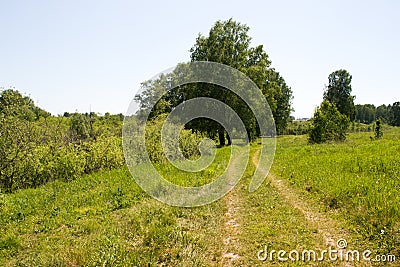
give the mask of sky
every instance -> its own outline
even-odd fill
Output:
[[[13,87],[32,98],[37,105],[55,115],[71,112],[125,113],[132,99],[140,87],[140,83],[181,62],[190,61],[189,51],[199,33],[206,35],[216,21],[232,18],[250,27],[249,34],[252,38],[252,46],[263,45],[275,69],[281,74],[293,91],[293,115],[297,118],[312,117],[315,108],[321,103],[324,88],[328,81],[328,74],[339,69],[346,69],[353,77],[352,86],[356,104],[390,104],[400,100],[400,93],[398,79],[400,71],[400,1],[256,1],[141,1],[101,0],[69,1],[12,1],[0,0],[0,87],[6,89]]]

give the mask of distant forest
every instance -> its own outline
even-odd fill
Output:
[[[396,102],[391,105],[381,105],[377,107],[371,104],[356,105],[356,121],[361,123],[370,124],[378,119],[387,124],[394,126],[400,126],[400,102]]]

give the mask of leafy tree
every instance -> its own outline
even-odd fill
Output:
[[[393,126],[400,126],[400,102],[395,102],[391,107],[390,105],[389,111],[390,115],[389,124]]]
[[[88,139],[91,135],[91,129],[90,118],[89,118],[83,114],[79,113],[75,113],[69,118],[70,120],[70,132],[72,139],[72,140],[79,141],[79,140],[84,141],[88,140]]]
[[[208,37],[200,35],[196,40],[195,44],[191,50],[191,61],[212,61],[228,65],[244,73],[259,87],[269,104],[274,117],[278,133],[282,133],[286,127],[290,118],[292,95],[292,91],[283,78],[276,70],[270,67],[271,63],[267,54],[264,50],[262,44],[255,47],[250,47],[251,38],[248,34],[249,26],[230,20],[224,21],[217,21],[210,31]],[[226,103],[236,110],[242,110],[239,114],[242,117],[246,117],[245,122],[247,131],[251,140],[257,133],[257,128],[255,120],[249,115],[250,111],[242,107],[245,104],[225,90],[212,90],[211,85],[206,85],[211,93],[210,97],[212,97]],[[222,126],[218,132],[220,140],[222,139]],[[202,90],[207,90],[203,86]]]
[[[380,119],[381,121],[385,123],[389,123],[390,119],[390,115],[389,106],[385,105],[381,105],[377,107],[376,112],[376,118]]]
[[[364,105],[357,105],[355,106],[356,110],[356,121],[359,122],[367,124],[370,124],[376,120],[377,114],[377,110],[375,106],[370,104],[366,104]]]
[[[270,64],[268,56],[263,50],[262,45],[251,49],[250,45],[251,39],[248,33],[249,27],[229,19],[228,21],[217,21],[210,31],[208,37],[199,35],[194,46],[190,49],[192,61],[209,61],[221,63],[232,67],[256,78],[256,74],[261,74],[257,78],[252,80],[257,84],[265,82],[266,71]],[[217,99],[227,104],[236,110],[241,109],[242,116],[246,113],[245,108],[239,107],[241,101],[236,97],[230,91],[215,85],[201,84],[194,92],[191,97],[205,96]],[[225,131],[221,124],[218,127],[218,134],[220,145],[225,145]],[[250,137],[254,134],[254,118],[246,121],[246,126]],[[202,120],[197,120],[201,122],[197,125],[201,125]],[[231,142],[228,139],[228,144]]]
[[[290,116],[291,111],[293,111],[291,105],[293,97],[291,88],[287,85],[285,81],[281,75],[273,69],[270,69],[267,73],[267,81],[266,86],[268,88],[263,90],[267,93],[274,92],[272,99],[269,99],[269,103],[273,114],[277,131],[278,134],[282,134],[287,128],[288,124],[292,119]],[[271,90],[270,88],[275,88],[275,90]],[[271,107],[272,102],[275,105]]]
[[[352,77],[346,70],[342,69],[331,73],[328,78],[329,82],[327,87],[324,93],[324,100],[327,100],[335,104],[339,112],[347,116],[352,121],[354,121],[356,114],[354,103],[355,96],[351,96],[352,89],[351,85]]]
[[[280,74],[270,67],[271,63],[262,45],[250,47],[251,38],[248,34],[249,27],[230,19],[226,21],[217,21],[210,31],[207,37],[200,34],[191,50],[191,61],[211,61],[228,65],[244,73],[259,87],[269,104],[274,117],[278,133],[282,133],[290,118],[292,95],[292,91]],[[181,88],[170,90],[170,80],[179,77],[179,70],[175,70],[173,74],[162,75],[156,80],[146,82],[141,85],[145,90],[135,99],[140,101],[140,109],[137,115],[141,117],[142,111],[151,108],[148,104],[158,96],[164,95],[151,111],[149,117],[151,118],[169,111],[184,101],[199,97],[208,97],[219,100],[232,108],[241,118],[245,125],[249,139],[252,140],[260,133],[255,118],[250,109],[237,95],[226,89],[216,85],[199,83],[181,86]],[[224,128],[214,121],[200,117],[190,122],[185,126],[196,132],[205,132],[212,138],[217,135],[221,145],[225,145],[226,139],[230,145],[231,141]],[[185,68],[182,63],[178,68]]]
[[[41,117],[47,117],[51,115],[47,112],[34,105],[33,100],[27,96],[22,96],[21,93],[14,89],[8,89],[1,92],[0,97],[0,112],[6,116],[14,116],[24,120],[33,121],[38,119]]]
[[[172,107],[172,101],[177,105],[183,101],[177,101],[178,97],[173,97],[175,91],[171,90],[169,80],[173,78],[173,74],[168,74],[162,74],[157,79],[146,81],[141,84],[142,89],[143,89],[142,93],[135,96],[135,101],[139,102],[140,106],[138,107],[140,108],[137,115],[139,119],[144,119],[144,115],[146,112],[150,112],[149,119],[156,117],[164,113],[170,112]],[[152,104],[156,99],[160,98],[160,96],[163,96],[156,104],[153,108]]]
[[[323,143],[329,141],[338,141],[345,140],[346,136],[346,132],[350,124],[349,118],[345,115],[340,113],[335,104],[328,101],[324,100],[321,105],[316,111],[311,121],[310,129],[309,134],[309,143]]]

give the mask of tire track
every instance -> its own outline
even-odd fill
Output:
[[[264,170],[260,171],[264,171],[271,186],[276,189],[281,196],[288,201],[288,203],[301,212],[312,227],[316,229],[322,241],[318,241],[325,250],[329,246],[339,250],[336,242],[342,239],[350,242],[351,238],[341,223],[334,220],[325,214],[319,211],[315,207],[318,205],[313,204],[309,201],[304,199],[304,197],[288,185],[286,181],[278,179],[275,175]],[[260,150],[258,149],[254,154],[252,158],[253,165],[257,167]],[[340,264],[341,263],[341,266],[354,266],[351,262],[334,262]],[[357,265],[371,266],[365,262],[357,262]]]

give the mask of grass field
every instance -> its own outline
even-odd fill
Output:
[[[370,133],[351,133],[346,142],[338,144],[308,145],[306,136],[279,136],[275,160],[272,171],[275,177],[288,185],[290,192],[284,193],[268,177],[259,190],[250,194],[247,189],[255,168],[251,161],[241,182],[225,197],[209,205],[196,208],[182,208],[167,206],[149,197],[134,182],[126,168],[86,175],[70,182],[53,182],[36,189],[21,190],[11,194],[0,195],[0,266],[230,266],[255,266],[268,264],[257,259],[257,252],[266,245],[278,249],[324,248],[325,244],[321,237],[318,221],[310,221],[299,206],[308,205],[319,214],[339,223],[350,239],[352,247],[368,248],[377,253],[390,253],[400,257],[399,223],[400,151],[400,128],[385,129],[385,137],[381,140],[371,142]],[[216,160],[208,169],[190,178],[170,166],[157,166],[160,170],[168,175],[174,183],[185,185],[200,185],[210,181],[225,168],[230,148],[218,149]],[[251,145],[251,158],[260,147],[256,143]],[[290,201],[289,194],[300,197],[297,204]],[[294,266],[309,264],[298,261]],[[274,264],[288,265],[275,260]],[[319,263],[326,266],[337,266],[327,263]]]
[[[386,130],[384,139],[371,141],[370,134],[366,133],[351,134],[347,142],[336,144],[306,145],[306,140],[304,136],[297,137],[289,136],[284,137],[278,142],[279,146],[273,171],[275,174],[288,180],[290,185],[303,191],[323,205],[325,211],[333,211],[339,214],[346,220],[353,231],[360,232],[366,241],[370,241],[374,248],[382,252],[393,252],[400,256],[400,234],[399,230],[400,208],[400,197],[399,193],[400,185],[400,132],[397,127]]]

